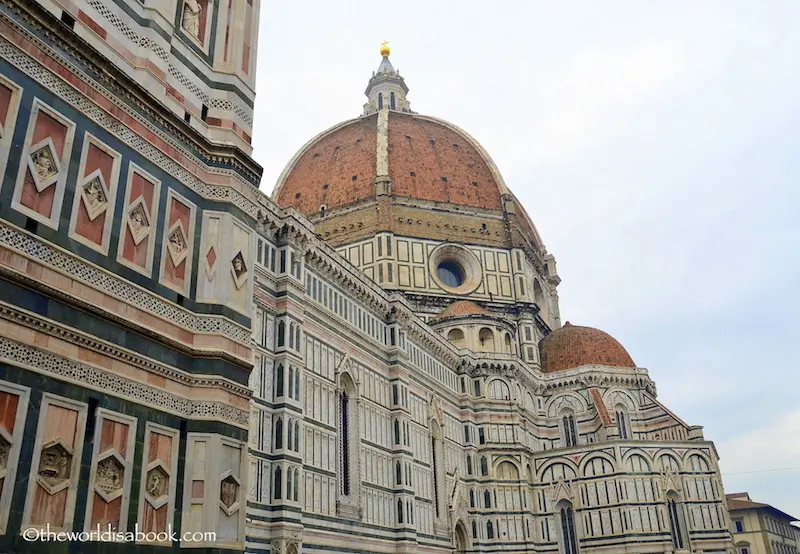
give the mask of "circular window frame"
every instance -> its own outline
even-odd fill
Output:
[[[452,294],[465,295],[474,292],[482,282],[482,268],[477,256],[465,247],[454,244],[442,244],[431,252],[429,260],[429,272],[434,283],[442,290]],[[459,287],[451,287],[442,282],[438,275],[439,264],[449,261],[457,264],[462,268],[464,280]]]

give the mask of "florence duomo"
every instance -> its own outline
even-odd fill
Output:
[[[352,90],[353,117],[315,135],[288,160],[270,196],[259,190],[263,175],[250,143],[263,129],[253,125],[260,13],[271,8],[260,0],[0,0],[0,552],[186,552],[277,554],[377,553],[737,554],[715,445],[696,422],[686,422],[662,403],[650,373],[613,337],[588,322],[562,319],[556,258],[492,157],[474,137],[452,123],[422,112],[426,90],[415,89],[414,103],[385,41]],[[367,102],[357,107],[363,84]]]

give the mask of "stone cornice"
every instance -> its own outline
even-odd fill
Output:
[[[38,315],[0,302],[0,318],[7,320],[31,329],[39,331],[106,356],[112,357],[126,364],[131,365],[190,387],[223,389],[243,397],[250,398],[251,394],[249,387],[241,385],[222,377],[214,375],[195,375],[155,361],[140,354],[120,347],[114,344],[98,339],[92,335],[79,331]]]

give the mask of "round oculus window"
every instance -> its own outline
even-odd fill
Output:
[[[447,260],[440,263],[437,268],[437,275],[440,281],[446,286],[454,288],[461,286],[464,282],[464,271],[460,264],[454,261]]]

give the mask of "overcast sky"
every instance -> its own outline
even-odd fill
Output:
[[[493,157],[508,184],[524,204],[558,263],[562,321],[599,327],[621,340],[639,366],[647,367],[658,386],[660,400],[690,424],[700,424],[719,450],[726,492],[750,491],[752,497],[800,517],[800,294],[800,32],[800,2],[734,1],[479,1],[408,0],[400,2],[264,0],[262,10],[253,157],[264,167],[263,191],[269,192],[290,157],[310,138],[338,122],[360,115],[367,81],[380,62],[380,41],[390,40],[392,60],[410,87],[409,99],[415,111],[449,120],[471,133]]]

